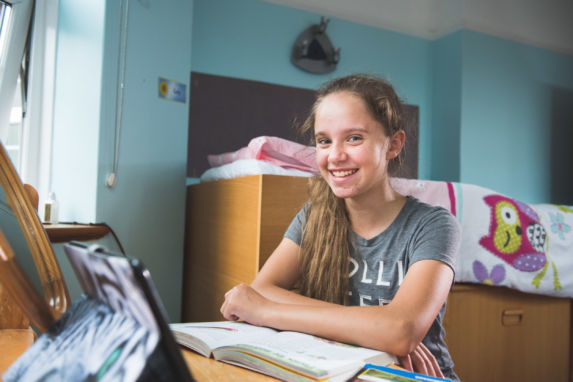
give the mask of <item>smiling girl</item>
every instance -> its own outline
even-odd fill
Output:
[[[225,318],[285,330],[294,330],[381,350],[397,355],[405,367],[427,374],[458,380],[444,340],[445,333],[442,324],[446,299],[454,278],[454,264],[460,242],[460,230],[457,221],[446,209],[425,204],[412,197],[401,196],[390,186],[389,175],[399,164],[406,136],[402,126],[401,103],[392,86],[383,80],[373,76],[358,74],[333,80],[322,87],[303,128],[314,136],[317,164],[321,174],[310,181],[310,201],[297,215],[289,227],[282,241],[267,261],[251,285],[239,285],[227,292],[221,311]]]

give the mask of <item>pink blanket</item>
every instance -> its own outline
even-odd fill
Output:
[[[248,146],[235,151],[216,155],[208,155],[208,161],[211,166],[215,167],[230,163],[240,159],[254,159],[266,161],[286,169],[295,169],[318,174],[315,158],[315,148],[311,146],[307,146],[278,137],[262,136],[253,139],[249,142]]]

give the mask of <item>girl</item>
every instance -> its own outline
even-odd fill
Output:
[[[251,285],[239,285],[227,292],[221,310],[226,319],[240,319],[256,325],[303,332],[396,354],[407,369],[458,380],[453,370],[453,364],[444,341],[442,322],[446,299],[454,278],[454,263],[460,240],[460,230],[457,221],[446,209],[425,204],[412,197],[406,197],[393,190],[389,181],[389,173],[398,163],[405,140],[400,101],[391,85],[376,77],[358,74],[333,80],[319,90],[317,100],[302,128],[314,136],[317,164],[321,174],[310,182],[310,201],[297,215],[289,227],[284,238],[265,264]]]

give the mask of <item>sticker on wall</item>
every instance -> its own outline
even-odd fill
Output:
[[[160,98],[186,103],[186,85],[182,83],[170,80],[165,78],[159,77],[158,88],[158,94]]]

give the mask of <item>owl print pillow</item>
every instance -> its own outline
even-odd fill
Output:
[[[462,242],[456,266],[456,281],[505,286],[531,293],[537,293],[565,297],[573,297],[573,233],[571,229],[573,222],[573,207],[545,204],[527,204],[483,187],[454,183],[455,196],[457,208],[457,216],[462,226]]]

